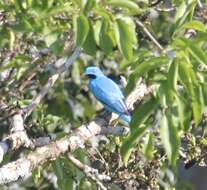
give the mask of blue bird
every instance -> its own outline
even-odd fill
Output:
[[[104,75],[102,71],[97,67],[93,66],[89,67],[87,67],[85,71],[85,75],[90,79],[89,84],[89,88],[90,90],[96,98],[98,100],[103,104],[106,110],[110,112],[114,112],[119,115],[119,118],[129,124],[131,120],[131,116],[126,105],[124,96],[118,85],[113,81]]]

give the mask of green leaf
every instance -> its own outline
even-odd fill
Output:
[[[174,101],[174,97],[175,91],[173,91],[169,85],[168,81],[166,80],[164,80],[160,82],[159,93],[160,99],[160,103],[163,108],[164,106],[164,108],[169,106],[170,107],[171,107]]]
[[[131,29],[132,25],[129,24],[126,19],[120,18],[116,20],[115,27],[115,33],[116,39],[118,46],[119,49],[123,55],[126,59],[131,60],[133,55],[133,44],[134,40],[133,33],[131,33]]]
[[[13,0],[14,5],[17,12],[21,12],[22,11],[23,13],[24,10],[22,4],[23,4],[21,0]]]
[[[176,22],[183,17],[186,12],[187,5],[186,5],[185,1],[182,1],[182,2],[178,8],[177,8],[174,20]]]
[[[163,92],[161,93],[164,93],[164,97],[166,98],[165,101],[167,101],[162,103],[164,103],[163,106],[166,106],[165,103],[169,106],[173,106],[172,105],[174,101],[174,97],[177,90],[178,71],[178,65],[176,61],[174,60],[172,61],[171,61],[167,77],[167,82],[164,80],[161,84],[160,88]]]
[[[203,102],[199,86],[198,87],[199,83],[197,79],[193,70],[187,62],[180,62],[179,67],[179,76],[188,93],[190,96],[191,105],[192,107],[195,124],[198,125],[202,117],[202,102]]]
[[[34,31],[34,27],[33,26],[28,20],[29,19],[24,18],[26,17],[20,16],[20,20],[18,24],[17,22],[17,25],[14,26],[14,31],[17,30],[15,31],[25,32],[29,32]]]
[[[207,84],[205,82],[202,86],[202,90],[204,99],[204,104],[207,105]]]
[[[44,37],[46,44],[48,47],[52,45],[57,39],[59,34],[58,32],[52,32],[47,34],[44,36]]]
[[[102,6],[97,5],[97,6],[94,7],[94,13],[101,16],[103,19],[109,20],[113,20],[114,19],[114,15],[104,7]]]
[[[36,169],[32,171],[32,177],[34,182],[37,183],[38,183],[39,179],[40,181],[41,173],[41,169],[43,168],[40,167],[36,168]]]
[[[63,51],[64,47],[64,42],[60,40],[57,40],[53,43],[52,43],[50,47],[52,51],[56,56],[60,56]]]
[[[175,91],[177,90],[177,86],[178,74],[178,64],[176,60],[175,60],[171,62],[168,74],[168,84],[169,88]]]
[[[188,2],[184,1],[183,0],[176,12],[176,14],[174,20],[174,26],[173,24],[172,29],[174,33],[173,35],[177,34],[180,30],[182,25],[186,22],[190,21],[192,18],[196,4],[197,3],[193,0],[189,0]]]
[[[64,172],[63,174],[64,170],[63,172],[62,167],[60,160],[61,159],[56,159],[56,160],[52,162],[53,169],[55,174],[58,178],[59,179],[63,179],[64,177]]]
[[[95,41],[98,46],[100,46],[100,38],[99,40],[100,36],[99,38],[100,34],[100,33],[102,26],[102,21],[100,20],[96,20],[98,21],[93,22],[93,28]]]
[[[75,38],[75,42],[77,46],[82,46],[84,42],[85,41],[89,31],[89,24],[88,19],[83,15],[79,15],[81,16],[75,16],[74,19],[74,28]]]
[[[167,63],[168,59],[165,57],[154,57],[136,66],[136,69],[135,69],[133,74],[130,75],[128,84],[125,90],[127,95],[132,89],[133,89],[135,85],[137,80],[142,76],[150,71],[154,70],[161,67],[163,65]]]
[[[143,146],[143,149],[145,157],[149,160],[152,160],[154,156],[154,147],[155,135],[154,137],[153,133],[149,133],[146,138],[146,141]]]
[[[138,65],[135,70],[133,74],[137,76],[138,78],[142,76],[148,72],[155,69],[160,68],[164,63],[165,65],[168,60],[166,57],[154,57]]]
[[[202,64],[207,65],[207,56],[205,52],[199,45],[200,44],[196,44],[196,41],[194,41],[187,39],[181,38],[177,40],[176,40],[174,44],[175,48],[180,48],[182,50],[187,50],[187,52],[189,52],[196,60],[199,64]],[[188,54],[184,51],[180,51],[180,53],[179,51],[180,57],[185,57],[185,59],[189,62],[190,62]]]
[[[138,14],[142,13],[142,11],[136,3],[130,0],[111,0],[107,2],[109,3],[109,4],[119,8],[122,7],[120,8],[125,8],[132,14]]]
[[[130,127],[133,131],[135,129],[145,122],[151,114],[155,111],[159,104],[159,101],[156,99],[152,99],[148,101],[141,105],[136,108],[133,114],[131,124],[130,122]]]
[[[75,83],[79,85],[80,85],[81,82],[80,77],[80,73],[78,61],[77,63],[72,65],[72,71],[71,72],[72,78],[74,82]]]
[[[188,65],[186,64],[187,63],[182,61],[184,60],[180,60],[179,67],[179,77],[184,86],[189,94],[191,94],[191,83],[189,75],[190,69]]]
[[[104,20],[103,18],[102,23],[99,35],[99,41],[100,45],[99,43],[101,49],[107,54],[111,53],[113,49],[114,45],[113,37],[111,32],[110,29],[110,24],[109,20],[105,19]]]
[[[176,166],[176,162],[178,155],[179,147],[180,143],[177,128],[172,124],[171,119],[169,115],[170,115],[169,113],[167,117],[165,113],[164,112],[162,118],[161,122],[160,133],[162,143],[165,149],[166,154],[167,154],[168,159],[174,168]]]
[[[86,178],[82,178],[80,181],[78,188],[80,190],[94,190],[92,182],[90,181]]]
[[[86,53],[87,53],[91,55],[95,55],[97,50],[96,45],[94,33],[94,29],[93,28],[92,23],[90,23],[90,28],[87,36],[85,41],[83,45],[83,47]]]
[[[188,22],[183,25],[183,28],[194,29],[198,31],[205,32],[207,31],[206,27],[202,22],[195,20]]]
[[[202,118],[202,107],[199,101],[195,100],[193,100],[191,104],[192,104],[193,112],[194,120],[197,127],[200,122]]]
[[[28,56],[24,55],[19,55],[15,57],[10,61],[10,62],[0,67],[0,72],[4,71],[11,68],[15,68],[17,69],[17,73],[19,69],[27,70],[26,69],[30,66],[26,63],[32,59]]]
[[[181,128],[185,130],[186,131],[188,130],[190,126],[191,114],[189,111],[191,108],[188,101],[183,97],[179,95],[179,96],[175,94],[175,100],[177,105],[177,109],[179,118],[179,121]]]
[[[87,1],[84,7],[84,13],[86,14],[95,6],[96,2],[96,0],[87,0]]]
[[[193,43],[189,43],[185,45],[187,45],[188,52],[189,51],[194,58],[201,64],[203,64],[207,65],[207,55],[205,51],[197,45]]]
[[[11,30],[9,30],[10,41],[9,44],[10,50],[12,50],[14,46],[15,39],[15,35],[13,31]]]
[[[122,158],[123,161],[125,165],[127,165],[130,155],[133,149],[137,144],[141,138],[144,134],[144,133],[148,127],[149,126],[144,126],[146,127],[141,127],[137,128],[139,127],[136,128],[132,131],[130,133],[124,140],[121,147],[120,151]]]
[[[57,4],[54,8],[53,6],[49,8],[45,8],[44,11],[40,11],[39,14],[37,14],[34,12],[32,12],[36,14],[35,15],[38,20],[39,21],[53,16],[58,14],[59,13],[68,12],[73,13],[74,11],[72,7],[71,2],[66,2],[66,3],[58,5]]]
[[[61,158],[60,158],[56,159],[56,160],[52,162],[52,166],[55,174],[57,177],[58,189],[65,190],[72,190],[73,188],[73,182],[71,174],[66,173],[65,168],[65,164],[63,159]]]

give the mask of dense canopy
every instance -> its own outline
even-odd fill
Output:
[[[207,94],[207,0],[202,0],[51,0],[2,0],[0,5],[0,139],[0,182],[2,189],[59,189],[64,190],[81,189],[115,189],[151,189],[155,190],[168,189],[189,189],[194,186],[196,190],[203,190],[207,185],[206,150],[207,141],[205,131],[206,124]],[[132,116],[130,127],[117,120],[117,115],[106,112],[90,91],[88,87],[88,80],[84,74],[85,69],[89,66],[98,66],[105,74],[119,85],[126,98],[126,103]]]

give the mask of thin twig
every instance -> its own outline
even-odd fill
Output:
[[[59,77],[59,75],[69,68],[73,63],[79,56],[81,52],[81,47],[80,49],[79,47],[75,49],[73,53],[66,61],[63,65],[59,67],[55,73],[50,77],[49,78],[47,82],[40,92],[34,97],[31,103],[31,104],[24,108],[25,117],[24,119],[30,115],[35,108],[40,102],[43,98],[49,91],[54,84],[55,82]]]
[[[107,190],[107,189],[103,184],[101,181],[109,181],[112,179],[109,176],[100,174],[99,175],[98,170],[91,167],[82,163],[77,159],[70,153],[68,153],[68,157],[71,162],[78,168],[89,178],[94,181],[101,190]]]
[[[154,38],[156,37],[153,37],[153,36],[149,31],[140,20],[137,19],[135,20],[138,26],[140,26],[145,33],[152,41],[161,51],[164,51],[164,49],[160,43]]]
[[[198,7],[201,9],[203,8],[203,5],[200,0],[197,0]]]
[[[170,7],[168,8],[156,8],[157,11],[162,12],[168,12],[175,11],[175,7]]]

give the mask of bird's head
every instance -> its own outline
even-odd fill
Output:
[[[89,66],[91,67],[87,67],[85,71],[85,75],[91,79],[95,79],[96,78],[105,75],[103,73],[98,67],[94,66]]]

